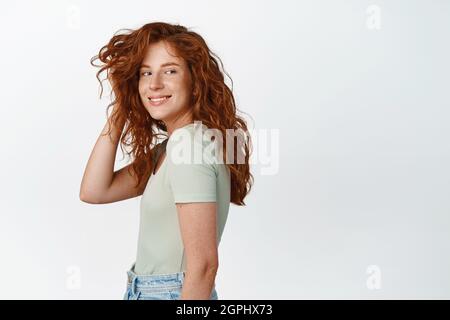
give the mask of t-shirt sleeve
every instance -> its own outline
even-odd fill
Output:
[[[195,148],[198,148],[202,142],[197,141],[191,136],[188,140],[185,135],[184,138],[176,137],[175,133],[168,141],[166,148],[166,155],[168,163],[168,178],[173,195],[175,203],[204,202],[216,202],[217,198],[216,191],[217,168],[211,156],[203,155],[202,151],[194,156]]]

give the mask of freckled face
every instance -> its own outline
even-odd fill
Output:
[[[185,114],[188,113],[191,107],[189,104],[192,93],[192,83],[190,71],[184,59],[175,57],[175,52],[169,45],[162,41],[152,44],[148,47],[139,72],[139,92],[141,100],[146,109],[154,119],[163,121],[165,124],[174,122]],[[159,99],[159,97],[168,97],[169,98]]]

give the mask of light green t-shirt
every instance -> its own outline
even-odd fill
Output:
[[[141,199],[140,208],[140,222],[137,255],[134,270],[136,274],[165,274],[186,271],[186,260],[183,243],[181,236],[176,203],[205,202],[217,202],[217,246],[219,245],[228,215],[230,200],[230,175],[229,170],[223,160],[217,160],[219,156],[214,153],[205,150],[212,150],[210,140],[203,133],[207,126],[192,123],[173,131],[169,138],[159,145],[157,157],[162,155],[164,147],[166,151],[165,158],[156,173],[150,176]],[[203,148],[198,153],[199,147]]]

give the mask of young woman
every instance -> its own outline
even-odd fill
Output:
[[[80,186],[80,199],[85,202],[98,204],[119,201],[142,195],[140,210],[140,225],[136,260],[128,271],[128,281],[124,299],[218,299],[215,282],[218,265],[218,248],[227,218],[230,203],[241,206],[253,183],[249,167],[251,141],[245,120],[237,115],[233,94],[224,82],[224,77],[216,58],[200,35],[182,26],[157,22],[147,24],[136,30],[125,29],[122,33],[116,33],[91,61],[92,65],[100,67],[97,77],[103,90],[99,75],[106,70],[115,99],[108,107],[114,106],[89,158]],[[132,163],[114,172],[114,162],[119,140],[122,145],[131,146]],[[198,154],[199,146],[202,151],[199,162]],[[93,64],[98,58],[100,65]],[[181,153],[185,158],[180,161]]]

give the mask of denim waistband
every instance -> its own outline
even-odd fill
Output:
[[[167,274],[163,274],[141,275],[136,274],[134,268],[135,262],[127,272],[127,289],[130,290],[132,296],[138,296],[139,292],[146,293],[156,293],[156,294],[173,290],[181,290],[185,276],[185,272],[179,272]],[[212,299],[216,300],[218,299],[216,290],[215,281],[212,290]]]
[[[134,268],[135,264],[133,264],[131,268],[127,272],[127,285],[130,286],[133,293],[136,291],[153,291],[151,292],[163,291],[171,289],[181,288],[185,276],[184,272],[181,272],[166,274],[139,275],[134,272]]]

